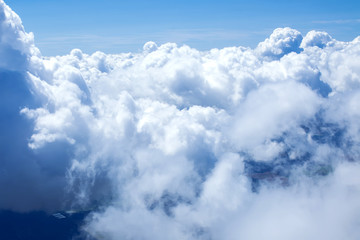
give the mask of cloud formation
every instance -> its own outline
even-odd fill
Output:
[[[20,211],[43,210],[93,209],[83,226],[85,231],[100,239],[355,239],[360,237],[358,229],[360,206],[359,150],[360,138],[360,42],[358,37],[350,42],[339,42],[324,32],[311,31],[303,37],[296,29],[278,28],[254,49],[237,47],[199,51],[190,47],[168,43],[158,46],[153,42],[146,43],[141,53],[106,54],[98,52],[89,55],[76,48],[66,56],[42,57],[33,40],[33,35],[25,32],[20,19],[4,2],[0,0],[0,105],[1,133],[0,208]]]

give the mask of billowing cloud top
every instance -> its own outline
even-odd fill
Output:
[[[153,42],[146,43],[141,53],[106,54],[99,52],[89,55],[76,48],[69,55],[43,58],[33,42],[33,35],[25,32],[19,17],[0,0],[0,154],[0,208],[20,211],[47,210],[92,209],[83,229],[98,239],[354,239],[359,239],[360,185],[359,165],[360,147],[360,42],[358,38],[350,42],[339,42],[324,32],[311,31],[303,37],[300,32],[289,28],[279,28],[255,49],[236,47],[203,51],[170,43],[158,46]]]

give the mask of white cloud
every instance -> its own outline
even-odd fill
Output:
[[[171,43],[161,45],[151,42],[145,44],[142,52],[117,54],[96,53],[89,55],[76,48],[66,56],[42,57],[34,45],[32,35],[25,33],[18,16],[0,0],[1,39],[0,44],[0,113],[2,135],[0,140],[0,208],[24,211],[39,209],[50,211],[73,208],[95,208],[83,227],[89,232],[104,239],[293,239],[358,239],[359,205],[359,149],[360,43],[357,38],[351,42],[338,42],[326,33],[311,31],[303,38],[299,31],[288,28],[276,29],[270,37],[253,49],[241,47],[214,49],[205,52]]]
[[[327,33],[326,32],[322,32],[311,30],[313,31],[308,32],[301,43],[300,47],[304,48],[309,47],[316,46],[320,48],[323,48],[333,41],[332,37]]]
[[[300,45],[302,41],[303,37],[302,37],[301,33],[296,30],[286,27],[288,28],[279,28],[275,29],[271,35],[265,41],[258,44],[256,51],[263,56],[272,59],[277,59],[291,52],[296,52],[296,53],[300,52]]]

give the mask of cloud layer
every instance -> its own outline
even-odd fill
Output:
[[[89,55],[76,48],[66,56],[42,57],[33,40],[33,35],[25,32],[20,19],[4,2],[0,0],[0,133],[0,208],[20,211],[45,210],[94,209],[84,225],[84,231],[99,239],[352,239],[359,239],[360,205],[359,149],[360,137],[360,38],[347,42],[339,42],[324,32],[312,31],[304,36],[296,30],[288,28],[278,28],[256,48],[233,47],[202,52],[185,45],[146,43],[142,52],[105,55],[102,51]]]

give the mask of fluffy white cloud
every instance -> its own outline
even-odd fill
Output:
[[[2,0],[0,3],[0,23],[1,21],[0,30],[0,52],[1,56],[0,63],[0,68],[4,68],[10,70],[22,70],[28,63],[29,58],[39,55],[39,51],[34,45],[34,37],[32,33],[26,33],[23,28],[21,20],[18,15],[11,10]]]
[[[326,32],[322,32],[311,30],[313,31],[308,32],[302,41],[300,47],[303,48],[317,46],[315,47],[323,48],[332,43],[335,42],[331,36],[327,33]]]
[[[296,53],[300,52],[300,46],[303,38],[300,32],[296,30],[286,27],[288,28],[278,28],[274,30],[270,37],[263,42],[259,43],[256,51],[261,55],[270,59],[277,59],[291,52],[296,52]]]
[[[88,233],[103,239],[254,239],[359,239],[358,226],[360,209],[359,164],[360,127],[359,123],[360,41],[338,42],[326,33],[311,31],[303,38],[300,32],[289,28],[279,28],[255,49],[236,47],[209,50],[204,52],[185,46],[168,43],[158,46],[153,42],[145,43],[142,53],[106,54],[99,52],[89,55],[78,49],[72,50],[68,56],[42,57],[34,45],[32,35],[25,32],[17,15],[0,0],[0,111],[1,129],[0,148],[0,208],[24,211],[39,209],[51,211],[62,209],[94,209],[83,226]]]

